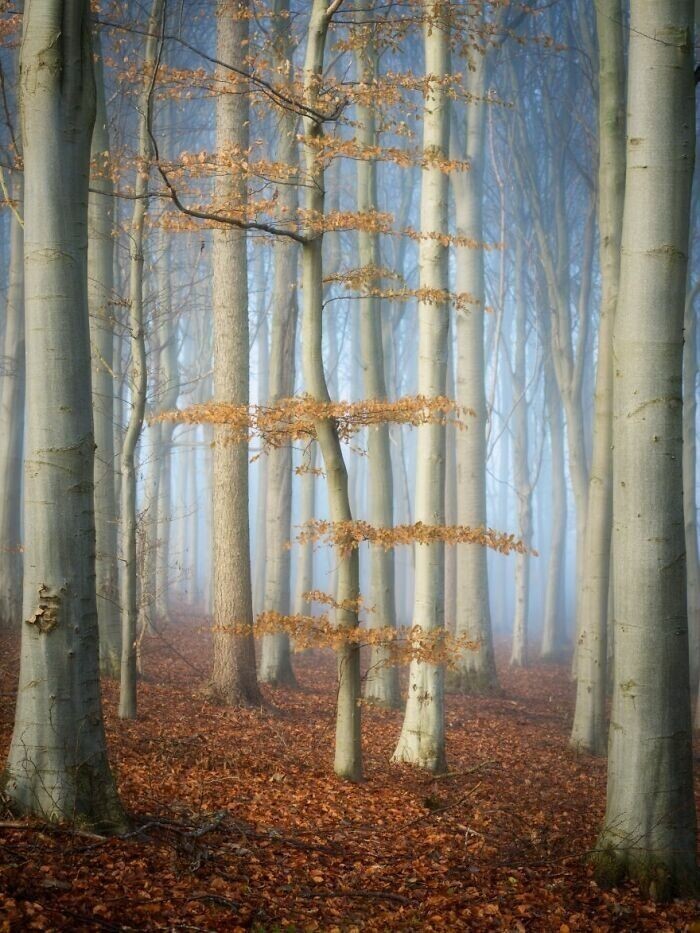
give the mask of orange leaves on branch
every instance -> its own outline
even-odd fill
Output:
[[[429,525],[419,522],[391,527],[378,527],[361,520],[335,522],[313,519],[301,526],[302,530],[297,537],[298,542],[320,541],[338,548],[341,553],[346,553],[365,542],[387,549],[403,545],[428,545],[438,543],[453,545],[467,543],[487,547],[505,555],[515,552],[528,553],[526,546],[513,535],[484,527]]]
[[[455,636],[443,628],[424,630],[419,626],[394,628],[390,627],[366,628],[355,625],[337,625],[328,615],[312,616],[299,614],[287,615],[269,611],[259,614],[253,626],[255,635],[260,636],[284,632],[290,636],[297,651],[313,648],[329,648],[335,651],[352,644],[358,647],[380,647],[385,649],[385,656],[379,665],[404,665],[414,660],[424,663],[456,667],[460,657],[465,651],[478,649],[478,643],[464,635]],[[237,636],[250,633],[250,624],[243,622],[232,623],[214,626],[212,631]]]
[[[405,397],[394,402],[379,399],[354,402],[320,402],[307,395],[282,400],[274,406],[244,405],[211,402],[160,414],[152,420],[194,424],[212,424],[228,428],[225,440],[231,443],[247,441],[253,437],[261,438],[265,447],[280,447],[292,440],[313,440],[316,436],[316,424],[333,419],[340,439],[346,441],[363,428],[389,423],[417,426],[429,423],[450,423],[461,428],[465,424],[458,418],[460,414],[474,415],[471,411],[459,408],[455,402],[443,396],[431,398],[420,396]]]

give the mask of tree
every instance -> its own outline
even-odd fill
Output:
[[[144,56],[144,73],[138,99],[138,163],[136,169],[135,197],[130,230],[129,295],[129,329],[131,349],[129,376],[131,394],[129,419],[121,450],[121,549],[122,571],[120,582],[120,593],[122,624],[122,654],[121,658],[119,716],[124,719],[134,719],[137,713],[137,628],[138,610],[137,551],[137,484],[135,459],[144,419],[147,389],[147,369],[144,318],[144,227],[148,205],[149,168],[152,156],[151,121],[152,95],[161,24],[164,13],[164,0],[152,0]]]
[[[243,442],[232,442],[226,426],[216,426],[214,430],[213,467],[213,518],[214,660],[207,689],[215,698],[229,705],[258,705],[261,701],[257,680],[252,624],[253,620],[248,493],[248,445]],[[246,237],[244,230],[222,227],[213,231],[214,389],[215,401],[246,405],[249,398],[249,336]],[[217,124],[217,151],[223,163],[232,156],[240,165],[235,171],[221,170],[216,175],[215,196],[220,208],[240,210],[246,199],[246,180],[242,165],[247,156],[249,141],[249,103],[246,83],[233,78],[228,70],[219,66],[217,73],[222,81],[232,85],[221,90],[216,102]],[[217,57],[224,62],[244,62],[248,52],[249,0],[217,0]],[[250,631],[233,630],[239,624],[247,625]]]
[[[620,0],[596,0],[596,16],[599,50],[599,196],[598,224],[600,233],[600,261],[603,291],[600,311],[593,442],[582,569],[577,667],[577,695],[571,743],[574,748],[602,755],[606,744],[607,640],[612,525],[613,377],[612,339],[619,284],[625,161],[624,144],[624,59],[622,5]]]
[[[27,405],[24,513],[26,520],[21,665],[15,722],[3,789],[15,809],[48,820],[88,826],[103,831],[120,830],[126,823],[108,763],[99,689],[93,493],[94,439],[90,398],[90,356],[86,266],[90,141],[95,112],[95,91],[88,0],[48,0],[26,6],[20,68],[25,182],[25,230]]]
[[[114,212],[113,183],[111,178],[110,145],[105,99],[104,72],[100,34],[97,30],[95,38],[96,115],[91,147],[91,177],[88,218],[88,297],[90,317],[93,381],[93,413],[96,445],[95,476],[96,569],[101,672],[110,678],[119,676],[121,652],[121,630],[119,604],[118,553],[118,510],[115,468],[114,422],[115,416],[113,371],[114,365]]]
[[[389,424],[384,423],[368,428],[369,516],[378,527],[391,527],[393,523],[393,479],[390,447]],[[370,293],[360,298],[360,342],[365,398],[378,400],[387,398],[380,301]],[[370,626],[376,628],[396,627],[394,552],[377,544],[370,548],[370,596],[373,608],[369,621]],[[386,652],[382,647],[375,647],[371,654],[364,694],[366,700],[390,708],[400,706],[400,698],[397,667],[388,663]],[[363,213],[377,210],[377,162],[370,158],[361,158],[357,164],[357,209]],[[362,31],[364,41],[357,53],[358,80],[369,90],[377,85],[377,52],[369,26]],[[358,233],[358,256],[361,267],[376,275],[380,266],[379,237],[376,232],[360,229]],[[374,103],[367,100],[357,106],[359,145],[368,153],[377,143]],[[371,6],[363,18],[369,19],[374,15]]]
[[[452,180],[455,202],[457,234],[472,243],[455,247],[457,292],[469,296],[469,305],[456,313],[457,360],[456,402],[473,413],[466,430],[457,432],[457,523],[477,527],[486,525],[486,409],[484,343],[485,288],[484,284],[483,211],[484,148],[486,104],[486,52],[477,47],[467,73],[466,86],[468,94],[466,143],[464,156],[469,165],[469,171],[453,173]],[[458,669],[458,687],[466,692],[489,693],[499,690],[493,646],[486,549],[477,544],[457,545],[457,603],[456,632],[467,636],[479,647],[462,652]],[[484,27],[483,8],[472,14],[477,33]]]
[[[596,856],[599,877],[608,881],[629,875],[654,897],[690,891],[696,886],[696,820],[693,794],[682,475],[682,411],[681,402],[683,323],[689,227],[689,207],[694,154],[693,12],[691,0],[632,0],[628,76],[629,99],[620,293],[614,328],[615,389],[613,466],[615,661],[606,814]]]
[[[13,213],[10,220],[11,229],[8,285],[5,312],[5,327],[3,351],[2,394],[0,400],[0,423],[2,427],[2,444],[0,448],[0,585],[0,626],[15,629],[21,617],[22,593],[21,493],[25,403],[25,332],[24,309],[23,232],[19,217]],[[13,182],[13,194],[18,205],[22,204],[23,179],[18,173]]]
[[[290,586],[291,552],[287,545],[291,537],[292,499],[292,444],[285,444],[271,449],[268,455],[267,480],[266,569],[264,609],[285,614],[290,612]],[[279,236],[274,243],[274,281],[269,383],[270,404],[274,404],[294,394],[295,355],[298,311],[297,284],[299,249],[295,241]],[[260,678],[264,683],[294,685],[295,681],[291,663],[289,635],[283,631],[263,636],[260,669]],[[275,0],[273,48],[277,68],[282,71],[290,87],[293,79],[293,44],[289,26],[289,0]],[[298,118],[294,112],[282,108],[280,112],[276,155],[279,163],[298,173],[298,147],[296,141]],[[277,190],[280,217],[289,221],[298,214],[298,189],[296,184],[282,183]],[[311,590],[312,543],[304,546],[304,556],[308,558],[309,574],[298,572],[303,593]],[[310,492],[309,514],[302,517],[302,521],[313,518],[314,477],[311,472],[303,480],[305,493]],[[295,611],[304,612],[306,607],[300,606]]]
[[[448,177],[442,164],[448,156],[448,96],[444,81],[449,72],[449,5],[441,0],[424,0],[422,5],[426,76],[430,84],[425,99],[423,133],[423,166],[421,192],[420,288],[429,296],[419,301],[418,372],[418,393],[428,397],[444,395],[446,388],[448,318],[447,288],[448,284],[447,249],[439,239],[447,232]],[[408,697],[402,730],[393,758],[437,773],[445,769],[444,706],[444,670],[442,666],[413,659],[410,666]],[[415,519],[429,525],[444,525],[445,493],[445,426],[435,422],[417,427],[417,438]],[[444,626],[444,542],[416,545],[415,568],[414,623],[428,633]]]
[[[304,69],[304,102],[307,109],[303,119],[305,208],[309,217],[322,224],[324,212],[324,173],[322,160],[317,157],[316,145],[323,141],[323,125],[317,111],[323,103],[320,93],[327,33],[331,18],[342,0],[313,0],[309,24]],[[322,357],[323,317],[323,236],[320,230],[309,224],[302,248],[303,315],[302,320],[302,352],[304,381],[311,397],[322,404],[330,401]],[[362,778],[360,663],[360,650],[357,644],[348,639],[337,649],[338,688],[334,769],[339,776],[356,781]],[[336,426],[332,419],[324,418],[315,423],[316,434],[326,473],[331,517],[334,522],[351,521],[347,471]],[[338,549],[336,624],[341,628],[354,629],[358,626],[359,562],[357,549]]]

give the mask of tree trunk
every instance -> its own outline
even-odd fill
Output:
[[[475,300],[457,314],[457,403],[473,411],[466,430],[457,431],[457,519],[459,524],[474,527],[486,526],[486,424],[487,418],[485,388],[484,331],[485,298],[483,249],[458,246],[456,250],[456,280],[458,292],[469,294]],[[478,644],[478,648],[462,651],[457,674],[458,688],[463,691],[480,694],[497,692],[499,688],[494,655],[490,608],[486,549],[481,544],[457,544],[457,633]],[[466,158],[470,166],[469,171],[456,173],[453,180],[455,199],[457,234],[481,244],[483,240],[482,206],[483,193],[485,109],[485,55],[477,52],[467,78],[467,90],[474,98],[468,103]]]
[[[213,697],[229,705],[258,705],[261,701],[256,675],[250,555],[248,444],[230,441],[231,429],[217,425],[214,429],[213,500],[214,655],[212,672],[207,688]],[[244,405],[249,403],[249,338],[246,236],[244,231],[229,228],[213,230],[214,385],[215,401]],[[249,96],[247,84],[243,80],[217,97],[217,150],[220,154],[232,151],[234,160],[246,161],[249,142]],[[217,57],[225,63],[241,62],[248,53],[250,0],[217,0]],[[219,204],[245,205],[247,183],[241,168],[236,175],[224,170],[216,175],[215,196]],[[219,79],[230,84],[232,80],[229,70],[218,68]],[[245,625],[245,634],[231,628]]]
[[[388,424],[384,423],[367,429],[369,484],[369,519],[375,527],[393,527],[393,478]],[[360,300],[360,348],[364,381],[364,397],[371,400],[387,398],[381,316],[383,303],[372,295],[363,295]],[[374,544],[370,549],[370,599],[373,610],[368,617],[368,627],[378,629],[394,628],[396,624],[394,551]],[[386,647],[372,647],[363,696],[367,701],[389,708],[399,708],[400,698],[397,666],[391,664]],[[378,210],[376,161],[360,159],[357,164],[357,209],[361,212]],[[372,40],[372,25],[366,29],[364,47],[357,52],[358,81],[369,88],[375,85],[377,77],[377,52]],[[357,104],[358,142],[362,148],[369,150],[377,144],[374,108],[371,104]],[[358,237],[360,266],[377,269],[381,266],[378,234],[359,230]],[[370,4],[369,18],[373,16]]]
[[[265,453],[257,459],[257,477],[258,481],[255,510],[255,532],[252,577],[253,609],[255,615],[264,608],[264,596],[266,581],[266,538],[269,456]],[[270,388],[269,361],[269,332],[266,302],[267,291],[266,286],[265,254],[263,249],[258,249],[254,255],[253,272],[256,294],[257,353],[258,381],[257,403],[261,405],[268,404]]]
[[[516,291],[515,356],[513,371],[513,476],[518,505],[518,535],[528,550],[531,546],[532,528],[532,488],[529,472],[528,414],[526,370],[527,320],[524,290],[524,260],[522,239],[517,239],[515,251],[515,287]],[[515,605],[512,647],[510,661],[511,667],[526,667],[528,663],[528,632],[530,569],[530,553],[517,553],[515,559]]]
[[[303,276],[303,302],[302,339],[304,380],[309,394],[323,404],[330,400],[324,369],[322,351],[323,277],[322,233],[312,228],[306,231],[307,239],[302,248]],[[360,659],[359,645],[347,642],[338,648],[338,686],[334,769],[339,776],[355,781],[362,778]],[[326,474],[331,521],[352,521],[348,490],[348,475],[335,423],[330,420],[318,420],[315,426]],[[309,27],[304,72],[305,104],[311,107],[318,106],[319,79],[322,75],[326,36],[331,15],[328,0],[313,0]],[[342,629],[352,629],[358,626],[357,601],[359,597],[359,551],[355,548],[337,553],[337,600],[343,607],[336,610],[336,624]],[[310,217],[322,217],[324,210],[324,175],[322,163],[316,157],[315,144],[323,139],[322,124],[307,115],[303,120],[306,141],[304,148],[306,174],[305,205]]]
[[[613,367],[612,344],[613,328],[619,289],[620,250],[624,193],[624,143],[625,119],[623,18],[621,0],[597,0],[596,15],[599,50],[599,221],[602,283],[595,399],[595,417],[583,564],[583,578],[580,583],[580,612],[578,621],[577,688],[575,714],[570,743],[575,749],[603,755],[606,746],[607,636],[612,524],[612,451]]]
[[[144,418],[147,390],[147,376],[143,300],[144,226],[148,203],[149,164],[152,152],[148,128],[149,115],[151,111],[151,72],[155,65],[160,27],[164,11],[164,0],[152,0],[144,57],[144,78],[139,94],[139,124],[138,155],[140,163],[137,169],[134,206],[130,232],[129,322],[131,348],[131,368],[129,374],[131,394],[131,410],[121,453],[121,548],[122,570],[120,589],[122,628],[122,650],[120,676],[119,716],[123,719],[134,719],[137,713],[137,664],[136,649],[138,610],[137,551],[137,484],[135,458]]]
[[[426,75],[435,79],[425,99],[423,133],[424,164],[421,191],[421,232],[426,236],[419,241],[420,287],[445,294],[448,287],[448,252],[438,238],[448,230],[448,177],[436,161],[448,158],[448,96],[442,80],[449,72],[449,36],[445,18],[449,7],[441,0],[423,0]],[[409,690],[403,727],[393,758],[437,773],[446,767],[444,723],[444,670],[442,666],[413,660],[410,665]],[[445,525],[445,427],[437,422],[417,427],[416,486],[415,519],[429,525]],[[418,393],[429,397],[444,395],[446,390],[448,318],[448,301],[439,297],[431,302],[419,301],[418,370]],[[444,543],[416,546],[415,573],[414,624],[429,633],[444,626]]]
[[[288,546],[291,536],[292,504],[292,444],[283,444],[268,453],[267,484],[266,571],[264,609],[286,615],[290,612],[291,551]],[[279,236],[274,245],[274,274],[269,383],[270,401],[272,405],[294,394],[295,356],[298,310],[297,278],[299,250],[295,241]],[[294,685],[289,636],[285,631],[263,635],[260,670],[260,680],[273,685]],[[289,0],[275,0],[275,50],[277,66],[284,70],[290,86],[293,79],[291,39],[288,28]],[[276,157],[279,163],[293,170],[298,169],[297,117],[287,110],[281,112]],[[294,611],[308,615],[309,609],[299,594],[312,590],[313,543],[309,542],[301,546],[297,574],[297,586],[301,587]],[[278,202],[281,219],[296,218],[298,207],[298,190],[296,185],[284,183],[278,187]],[[301,522],[311,520],[314,512],[314,475],[310,473],[302,478]]]
[[[631,0],[626,188],[623,221],[620,295],[614,327],[615,390],[614,449],[615,670],[605,824],[598,843],[597,868],[601,880],[615,882],[626,876],[638,881],[652,896],[663,897],[696,889],[696,820],[693,794],[682,473],[682,367],[683,321],[689,230],[689,209],[694,150],[693,10],[691,0]]]
[[[101,674],[115,678],[119,676],[121,651],[121,628],[119,604],[118,542],[118,509],[115,468],[114,424],[115,420],[114,349],[114,210],[113,185],[110,175],[110,142],[107,122],[101,42],[98,30],[95,37],[96,119],[92,137],[92,170],[88,217],[88,297],[90,316],[93,379],[93,411],[96,449],[95,462],[96,578]]]
[[[23,229],[13,212],[10,220],[11,232],[9,276],[7,295],[3,358],[4,365],[0,417],[2,443],[0,450],[0,576],[0,625],[15,632],[21,618],[23,561],[21,534],[22,472],[25,414],[25,331],[24,306]],[[13,182],[13,196],[21,208],[23,193],[22,178],[18,174]]]
[[[687,599],[689,636],[691,696],[695,696],[699,686],[700,644],[700,560],[698,552],[697,503],[696,484],[697,480],[696,463],[697,459],[696,442],[696,388],[698,368],[697,321],[695,304],[700,294],[700,282],[698,282],[687,296],[685,308],[683,388],[683,457],[684,503],[687,579]],[[696,724],[700,719],[700,709],[696,709]]]
[[[550,359],[545,351],[545,403],[549,424],[551,463],[551,521],[550,550],[547,570],[541,652],[541,659],[545,661],[555,661],[561,658],[565,645],[565,588],[566,570],[564,560],[567,518],[567,502],[564,460],[564,433],[560,397]]]
[[[91,405],[89,323],[87,301],[87,225],[90,140],[95,110],[93,69],[88,0],[49,0],[26,6],[21,58],[23,148],[26,189],[24,198],[27,380],[27,407],[24,510],[26,524],[24,574],[24,615],[19,683],[14,730],[3,784],[5,794],[19,812],[102,831],[119,831],[127,824],[108,763],[100,696],[95,566],[95,527],[93,505],[94,438]]]

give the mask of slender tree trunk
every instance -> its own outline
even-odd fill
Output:
[[[14,730],[3,785],[4,794],[19,812],[103,831],[121,830],[126,823],[108,762],[100,698],[93,497],[94,441],[91,403],[89,325],[87,298],[87,225],[90,140],[95,110],[93,69],[88,0],[49,0],[26,6],[21,58],[23,148],[26,189],[24,197],[27,383],[27,411],[24,504],[25,521],[24,614],[19,683]]]
[[[21,535],[22,472],[25,414],[25,331],[24,306],[23,229],[13,212],[10,221],[11,232],[9,274],[6,304],[0,420],[2,442],[0,450],[0,625],[15,631],[21,618],[23,561]],[[21,210],[23,191],[21,176],[17,175],[13,183],[13,196]]]
[[[261,700],[256,674],[250,557],[248,445],[242,442],[232,443],[227,426],[216,426],[214,430],[213,501],[214,657],[208,691],[218,700],[230,705],[258,705]],[[246,237],[244,230],[217,229],[213,231],[214,395],[216,401],[246,405],[249,401],[249,336]],[[217,99],[217,151],[222,154],[233,149],[234,160],[246,161],[249,142],[249,95],[247,85],[242,81],[228,93],[222,92]],[[248,52],[250,6],[248,0],[217,0],[217,57],[225,63],[243,62]],[[241,169],[236,176],[223,171],[217,175],[215,193],[217,200],[227,204],[245,205],[247,183]],[[217,73],[222,81],[231,82],[231,73],[220,67]],[[231,626],[246,626],[245,634]]]
[[[473,411],[466,430],[457,431],[457,518],[459,524],[475,527],[486,526],[486,412],[484,341],[485,290],[483,248],[456,248],[457,291],[471,296],[473,300],[456,318],[457,344],[457,403]],[[478,544],[458,544],[457,549],[457,633],[478,644],[478,648],[465,650],[459,661],[457,685],[460,690],[472,693],[493,693],[499,689],[494,656],[490,608],[486,549]],[[453,181],[455,197],[457,233],[481,244],[483,240],[482,204],[483,194],[485,108],[485,55],[476,53],[467,80],[467,88],[473,98],[468,105],[466,158],[470,166],[469,171],[455,174]]]
[[[266,572],[264,609],[286,615],[290,612],[291,551],[287,545],[291,538],[293,465],[291,443],[269,450],[267,484]],[[274,404],[294,394],[295,356],[298,310],[297,276],[299,252],[298,245],[286,237],[278,237],[274,246],[273,308],[270,359],[270,403]],[[259,678],[265,683],[294,685],[289,636],[285,631],[263,636]],[[276,0],[274,49],[278,68],[285,70],[290,87],[292,80],[292,47],[288,28],[289,0]],[[294,170],[298,169],[297,117],[285,110],[280,118],[276,157],[278,162]],[[301,546],[297,575],[298,594],[294,611],[306,615],[310,609],[300,595],[312,589],[313,543],[309,542]],[[281,219],[295,218],[298,208],[298,190],[296,184],[281,184],[278,190],[278,201]],[[301,522],[310,520],[314,513],[314,474],[308,473],[302,479]]]
[[[624,145],[625,119],[623,20],[621,0],[596,0],[596,15],[599,49],[599,207],[600,259],[603,293],[601,298],[595,402],[595,417],[582,578],[580,585],[580,612],[578,624],[577,689],[575,714],[571,737],[572,747],[595,754],[603,754],[606,746],[607,638],[612,522],[612,451],[613,367],[612,342],[615,313],[618,298],[625,164]]]
[[[524,265],[523,244],[520,239],[516,242],[515,263],[516,312],[515,329],[515,358],[513,370],[513,438],[514,482],[518,505],[519,537],[529,551],[515,555],[515,605],[512,648],[510,661],[511,667],[526,667],[528,663],[528,631],[530,572],[530,553],[532,530],[532,488],[529,472],[528,414],[526,368],[527,318],[524,290]]]
[[[689,230],[689,210],[694,151],[693,9],[691,0],[631,0],[626,188],[624,203],[620,294],[614,328],[615,389],[614,438],[615,671],[605,824],[598,843],[597,864],[600,879],[615,882],[624,875],[635,879],[654,897],[696,891],[696,819],[693,792],[682,471],[682,373],[683,321]]]
[[[420,287],[445,293],[448,287],[447,249],[437,238],[448,230],[448,177],[436,161],[448,157],[448,96],[441,81],[449,72],[449,39],[446,18],[449,6],[441,0],[423,0],[425,73],[435,79],[425,99],[423,133],[424,164],[421,191],[421,232],[428,235],[419,242]],[[407,762],[434,772],[441,772],[446,767],[444,721],[444,670],[442,666],[413,660],[410,666],[409,689],[403,726],[393,760]],[[445,512],[445,427],[437,422],[417,427],[416,490],[415,519],[430,525],[444,525]],[[447,341],[449,308],[446,300],[438,298],[432,302],[419,301],[418,372],[418,392],[428,397],[443,395],[446,390]],[[444,626],[444,543],[416,546],[415,575],[414,623],[428,633]]]
[[[548,416],[551,459],[551,521],[550,550],[547,571],[541,651],[542,660],[551,661],[560,660],[565,644],[565,588],[566,570],[564,561],[567,519],[567,503],[564,458],[564,432],[560,398],[551,363],[545,353],[545,404]]]
[[[114,437],[115,408],[114,355],[114,212],[113,185],[110,175],[110,144],[106,111],[102,53],[98,30],[95,37],[96,119],[92,137],[92,168],[88,218],[89,231],[88,248],[88,297],[90,317],[93,379],[93,412],[96,446],[95,465],[96,577],[101,673],[109,677],[119,677],[121,650],[121,625],[119,605],[118,540],[118,506],[115,473],[116,467]]]
[[[137,713],[137,667],[136,647],[138,612],[137,547],[137,501],[136,452],[143,425],[147,390],[147,372],[143,308],[144,226],[148,203],[149,162],[152,154],[148,125],[151,108],[151,73],[155,65],[160,27],[164,11],[164,0],[152,0],[144,57],[144,78],[139,94],[139,130],[138,155],[140,163],[137,169],[134,204],[130,232],[129,324],[131,347],[131,367],[129,375],[131,394],[131,410],[121,453],[121,548],[122,570],[120,589],[122,628],[122,650],[120,676],[119,716],[123,719],[134,719]]]
[[[252,570],[253,582],[253,610],[255,615],[263,609],[266,580],[266,539],[269,457],[266,453],[257,460],[258,476],[258,484],[255,511],[255,528],[254,557]],[[257,397],[258,404],[269,404],[269,332],[266,303],[266,273],[263,249],[258,249],[254,255],[253,272],[256,294],[258,388]]]
[[[369,483],[369,519],[375,527],[393,527],[393,478],[388,423],[367,428]],[[383,304],[375,297],[365,294],[360,300],[360,348],[364,381],[364,396],[369,399],[387,399],[381,318]],[[381,629],[394,628],[396,624],[394,551],[375,544],[370,547],[370,597],[373,611],[368,618],[368,627]],[[399,708],[400,698],[397,666],[391,664],[386,648],[372,647],[364,694],[366,700],[387,708]],[[361,213],[378,209],[376,162],[360,159],[357,164],[357,208]],[[372,40],[372,25],[366,27],[364,48],[357,52],[358,80],[368,88],[375,86],[377,75],[377,52]],[[359,145],[368,150],[377,145],[374,109],[371,104],[362,104],[357,107]],[[358,236],[360,266],[379,270],[381,266],[378,234],[360,230]],[[367,17],[372,18],[372,6]]]
[[[311,442],[304,452],[303,460],[301,465],[303,470],[300,480],[299,522],[303,525],[315,517],[316,486],[317,450],[316,442]],[[304,598],[304,594],[314,589],[314,550],[312,541],[306,541],[298,547],[298,551],[294,605],[294,613],[302,615],[309,615],[312,609],[311,604]]]
[[[312,228],[306,231],[307,239],[302,248],[303,271],[303,304],[302,337],[304,379],[310,395],[321,403],[330,401],[324,369],[322,351],[323,277],[322,234]],[[360,659],[359,645],[347,642],[338,648],[338,684],[334,770],[339,776],[356,781],[362,778]],[[326,474],[331,521],[352,521],[348,489],[348,475],[335,423],[330,420],[318,420],[315,425]],[[322,76],[326,36],[331,16],[328,0],[313,0],[309,25],[304,74],[305,104],[312,107],[319,105],[319,81]],[[347,551],[339,550],[337,557],[337,600],[342,606],[336,610],[336,624],[342,629],[352,629],[358,626],[357,601],[359,597],[359,551],[355,548]],[[305,207],[311,217],[322,217],[324,210],[324,175],[321,161],[317,158],[314,144],[323,138],[322,125],[311,117],[305,117]]]

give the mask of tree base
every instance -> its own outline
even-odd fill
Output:
[[[239,685],[222,685],[209,680],[200,689],[200,694],[213,703],[217,705],[233,708],[262,708],[265,704],[262,694],[256,685],[245,688]]]
[[[603,839],[602,844],[595,850],[590,859],[597,883],[604,888],[615,887],[627,879],[638,884],[642,893],[654,901],[664,902],[676,897],[696,897],[700,891],[698,874],[694,853],[685,860],[681,858],[679,853],[670,853],[667,860],[649,853],[617,848]]]
[[[267,685],[273,688],[281,688],[286,687],[292,689],[298,689],[298,683],[291,666],[273,669],[261,669],[258,675],[259,682]]]
[[[445,677],[445,688],[447,693],[463,695],[496,697],[504,695],[495,671],[462,670],[447,670]]]

